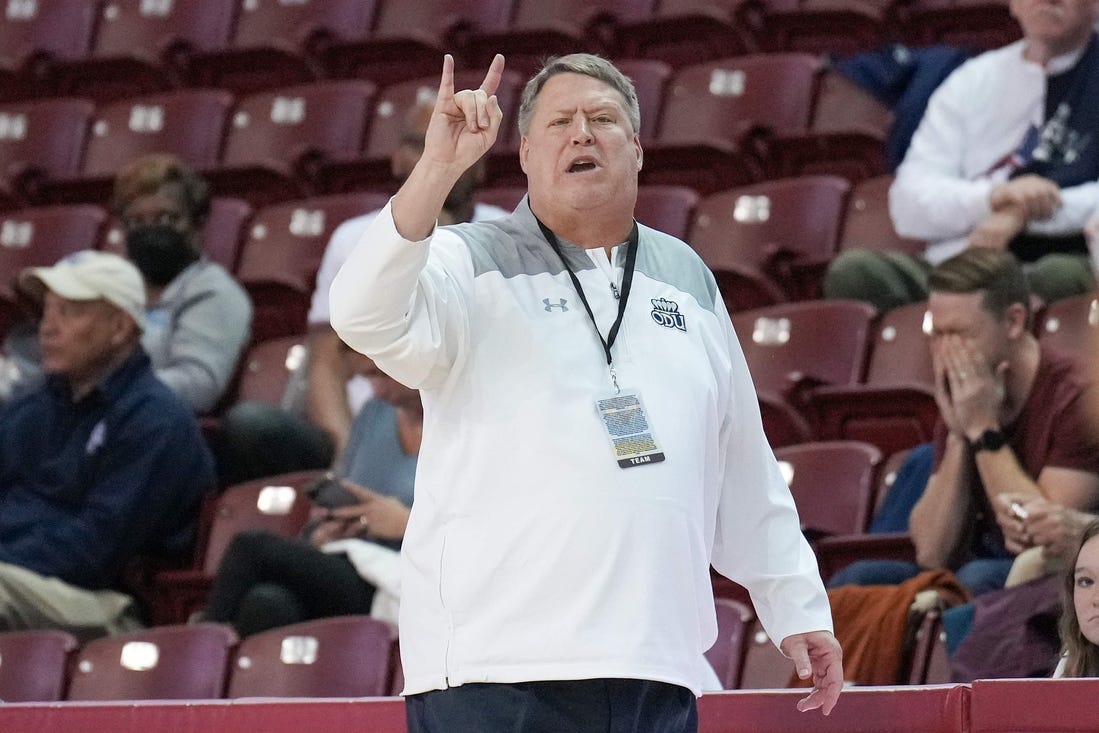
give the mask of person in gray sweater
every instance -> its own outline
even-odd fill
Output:
[[[200,415],[214,411],[233,378],[237,364],[250,339],[253,307],[247,294],[228,271],[202,254],[202,234],[211,203],[207,182],[181,160],[170,155],[156,154],[137,158],[118,171],[110,207],[125,232],[125,255],[140,270],[146,285],[146,325],[141,342],[151,360],[155,374]],[[5,368],[0,370],[0,402],[26,393],[43,381],[35,344],[33,323],[15,326],[4,341]]]

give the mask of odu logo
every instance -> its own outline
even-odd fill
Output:
[[[669,328],[673,328],[682,331],[686,331],[684,315],[679,313],[679,305],[675,302],[662,298],[658,299],[650,299],[653,306],[651,314],[653,321],[659,325]]]

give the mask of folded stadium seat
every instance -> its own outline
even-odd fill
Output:
[[[306,698],[329,697],[354,698],[387,696],[391,694],[395,670],[398,665],[396,628],[386,622],[364,615],[350,615],[313,620],[281,627],[247,637],[240,644],[235,655],[229,681],[227,697],[283,697]]]
[[[934,376],[927,334],[929,327],[926,301],[891,309],[881,316],[871,337],[866,378],[860,384],[840,385],[824,385],[811,390],[805,397],[821,438],[861,440],[876,444],[886,455],[931,440],[939,412],[934,396]]]
[[[946,633],[942,625],[942,615],[940,609],[934,608],[924,613],[915,614],[910,622],[912,626],[912,639],[908,646],[906,663],[908,676],[907,684],[918,685],[946,684],[952,681],[949,655],[946,643]]]
[[[188,89],[143,96],[111,103],[96,109],[80,172],[76,175],[47,181],[41,187],[41,197],[47,201],[61,203],[108,203],[113,186],[113,177],[119,169],[135,158],[150,153],[169,153],[177,156],[195,168],[209,168],[217,164],[232,98],[229,93],[221,90],[192,90]]]
[[[297,536],[308,520],[311,504],[303,489],[323,474],[319,471],[301,471],[263,478],[231,486],[206,503],[197,545],[195,566],[190,569],[166,571],[155,577],[156,595],[152,617],[156,624],[182,623],[203,606],[211,584],[225,551],[234,535],[244,530],[262,530],[290,537]]]
[[[889,212],[888,193],[894,178],[890,173],[861,181],[852,187],[843,219],[843,225],[839,242],[839,251],[858,248],[865,249],[903,252],[922,257],[926,242],[902,237],[896,232]]]
[[[1051,347],[1074,354],[1084,360],[1092,359],[1090,345],[1099,333],[1099,302],[1094,295],[1089,293],[1052,302],[1044,307],[1037,320],[1036,332],[1040,343],[1045,347]]]
[[[771,447],[776,448],[808,442],[814,438],[816,432],[808,419],[797,407],[791,404],[783,394],[767,389],[757,388],[757,400],[764,432]]]
[[[545,57],[585,51],[609,57],[619,56],[616,35],[619,26],[651,17],[656,0],[562,0],[550,3],[539,0],[516,0],[514,15],[508,28],[498,33],[483,33],[469,40],[465,54],[469,68],[485,68],[495,53],[503,53],[510,67],[526,79],[539,70]]]
[[[324,62],[330,76],[341,78],[367,78],[381,85],[433,76],[437,79],[444,53],[452,53],[460,68],[464,62],[464,49],[469,40],[482,34],[499,34],[508,28],[515,0],[381,0],[373,30],[368,37],[335,42],[324,53]]]
[[[235,272],[243,239],[244,228],[252,214],[252,208],[246,201],[232,198],[216,197],[211,200],[210,210],[203,230],[202,247],[203,254],[211,260],[221,265],[230,273]],[[100,248],[125,255],[125,234],[117,220],[112,217]]]
[[[748,604],[728,598],[715,598],[715,609],[717,619],[718,635],[714,643],[705,654],[707,660],[717,675],[724,690],[738,689],[743,661],[748,630],[755,617],[754,611]]]
[[[0,105],[0,210],[12,209],[37,200],[41,183],[55,178],[73,176],[79,171],[94,107],[89,100],[57,98]]]
[[[248,348],[242,360],[242,369],[235,396],[238,401],[253,401],[282,407],[292,377],[303,366],[308,354],[303,335],[282,337],[254,343]]]
[[[869,523],[878,468],[882,460],[882,453],[873,445],[857,441],[817,441],[778,448],[774,451],[794,499],[804,532],[812,542],[826,536],[841,536],[865,531]]]
[[[855,561],[866,560],[891,560],[916,563],[915,549],[909,532],[889,532],[887,533],[864,533],[820,538],[814,545],[821,576],[826,582],[835,574]]]
[[[1008,0],[899,0],[895,8],[902,39],[907,43],[914,46],[940,44],[964,47],[977,52],[999,48],[1022,38],[1021,28],[1010,13]]]
[[[370,0],[240,0],[235,29],[229,47],[221,51],[194,55],[188,66],[188,80],[191,85],[227,88],[240,95],[278,87],[308,82],[323,77],[322,55],[333,42],[366,38],[374,21],[376,1]]]
[[[782,654],[776,646],[781,640],[771,640],[758,618],[753,618],[750,622],[745,636],[744,653],[740,677],[737,689],[779,689],[788,687],[794,673],[793,663]]]
[[[768,0],[761,36],[763,48],[772,52],[801,52],[824,55],[845,56],[878,48],[889,36],[891,19],[889,12],[891,3],[877,0]]]
[[[92,48],[87,58],[58,64],[56,71],[56,88],[62,93],[92,98],[101,103],[165,90],[183,85],[189,58],[196,53],[211,53],[225,49],[228,45],[236,11],[232,4],[223,0],[193,0],[189,2],[174,2],[170,0],[109,0],[103,5]]]
[[[106,212],[97,206],[78,205],[74,206],[51,206],[20,209],[0,216],[0,333],[5,333],[12,324],[31,313],[29,305],[17,287],[18,277],[24,268],[34,266],[49,266],[65,256],[79,250],[96,248],[107,218]]]
[[[359,80],[336,80],[293,86],[254,94],[238,100],[233,110],[220,164],[205,172],[216,194],[244,198],[257,207],[278,201],[309,196],[316,192],[320,172],[327,161],[343,161],[355,157],[362,146],[375,92],[373,83]]]
[[[819,282],[825,268],[835,254],[841,219],[849,187],[845,180],[834,176],[800,176],[735,188],[706,196],[697,206],[687,240],[714,272],[731,313],[793,299],[812,299],[820,296]]]
[[[909,533],[896,531],[882,532],[874,531],[818,538],[814,545],[821,576],[826,582],[837,572],[853,562],[866,559],[888,559],[915,562],[915,552]],[[888,455],[880,465],[873,494],[871,529],[901,469],[912,449],[903,449]]]
[[[366,139],[359,154],[349,159],[326,161],[318,173],[321,189],[332,194],[366,189],[395,191],[398,183],[391,178],[390,157],[400,144],[407,113],[416,104],[425,100],[433,101],[437,93],[439,81],[438,71],[430,76],[387,86],[380,90],[374,98],[373,107],[367,113],[368,121]],[[510,147],[508,139],[513,133],[518,106],[521,79],[515,72],[505,70],[497,95],[504,117],[494,151],[505,151],[499,154],[517,156],[518,143]],[[455,89],[477,88],[483,80],[485,69],[455,72]]]
[[[821,300],[785,303],[733,314],[732,322],[757,390],[781,397],[794,408],[804,411],[805,393],[819,385],[852,385],[862,382],[868,350],[868,339],[877,311],[864,301]]]
[[[637,92],[641,122],[640,138],[644,147],[656,138],[656,132],[659,126],[667,83],[672,73],[672,68],[663,61],[650,59],[624,58],[615,60],[615,64],[620,71],[631,79]]]
[[[701,198],[694,189],[683,186],[641,185],[638,189],[638,194],[635,209],[635,218],[641,223],[685,241],[693,218],[694,211]]]
[[[4,11],[0,18],[0,102],[31,97],[51,96],[55,93],[53,74],[55,63],[84,58],[89,54],[98,11],[100,0],[6,0]]]
[[[832,383],[847,384],[859,381],[866,350],[866,333],[876,311],[869,305],[852,301],[804,301],[774,305],[733,314],[733,323],[753,376],[764,432],[773,448],[810,441],[817,435],[805,397],[816,385]]]
[[[766,0],[661,0],[650,17],[620,24],[616,31],[618,53],[625,56],[662,60],[676,68],[698,63],[751,53],[759,50],[754,34],[762,25]]]
[[[84,644],[77,654],[66,699],[71,701],[176,700],[216,699],[224,697],[230,655],[239,640],[230,626],[219,624],[162,626],[95,639]]]
[[[73,653],[78,645],[78,640],[68,632],[57,630],[28,630],[0,633],[0,699],[6,703],[29,702],[51,702],[63,700],[68,676],[68,666]]]
[[[360,192],[299,200],[272,205],[258,210],[252,219],[248,236],[243,246],[236,276],[252,298],[254,311],[252,333],[254,342],[283,336],[303,334],[306,330],[306,318],[310,305],[317,273],[333,230],[346,219],[375,210],[384,205],[389,198],[385,194]]]
[[[767,164],[771,177],[813,174],[830,174],[843,176],[854,182],[885,173],[887,168],[886,155],[887,140],[893,123],[893,114],[891,110],[845,76],[830,68],[823,68],[818,75],[810,125],[804,134],[793,133],[773,139]]]
[[[720,190],[753,182],[763,175],[770,138],[804,136],[809,126],[820,61],[816,57],[804,54],[762,54],[720,60],[685,67],[675,72],[669,80],[656,139],[646,148],[645,165],[640,177],[643,183],[666,183],[692,186],[704,195]]]

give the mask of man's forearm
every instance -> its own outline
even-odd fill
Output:
[[[967,450],[962,437],[951,434],[947,439],[947,447],[939,468],[930,478],[924,492],[912,510],[910,517],[910,532],[916,551],[918,565],[929,568],[947,567],[962,543],[971,512],[973,498],[970,487],[973,476],[968,461]]]

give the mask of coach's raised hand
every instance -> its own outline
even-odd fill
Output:
[[[427,237],[431,232],[448,194],[459,177],[491,147],[498,135],[502,119],[502,114],[495,93],[504,71],[504,57],[497,53],[478,89],[454,91],[454,60],[448,53],[444,59],[436,104],[426,133],[424,152],[411,174],[394,198],[392,208],[396,228],[404,238],[416,241]]]

